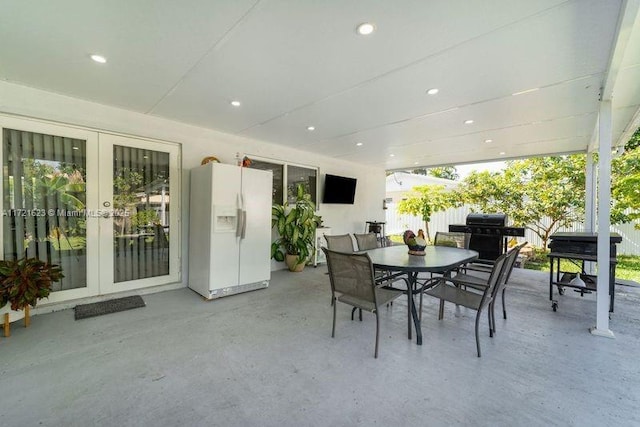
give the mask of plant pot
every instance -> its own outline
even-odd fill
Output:
[[[300,272],[304,269],[306,262],[304,262],[297,264],[299,258],[298,255],[294,255],[286,254],[285,259],[285,263],[291,272]]]

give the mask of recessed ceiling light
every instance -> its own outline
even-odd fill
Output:
[[[357,146],[361,146],[364,144],[361,142],[356,143]]]
[[[465,119],[464,124],[473,124],[474,122],[474,120],[468,119],[470,120],[466,120]]]
[[[414,165],[418,165],[420,163],[416,161],[415,163],[414,161]]]
[[[427,94],[432,95],[434,95],[438,93],[440,89],[434,88],[427,90]]]
[[[314,131],[315,129],[315,127],[313,126],[308,126],[307,129],[309,131]]]
[[[93,54],[90,56],[93,61],[100,63],[105,63],[107,62],[106,58],[100,55],[94,54]]]
[[[234,107],[239,107],[241,105],[240,101],[234,100],[229,103]]]
[[[72,148],[73,150],[77,150],[80,148],[76,146],[73,146]]]
[[[494,141],[491,139],[485,139],[484,143],[485,142],[486,143],[490,143]]]
[[[395,157],[395,154],[390,154],[390,157]]]
[[[503,151],[498,154],[502,155],[505,155],[507,153]]]
[[[372,34],[375,30],[375,25],[372,23],[362,23],[357,26],[357,33],[361,35],[368,35]]]
[[[539,88],[531,88],[533,89],[529,89],[518,92],[512,93],[512,96],[516,96],[528,93],[534,92],[539,90]]]

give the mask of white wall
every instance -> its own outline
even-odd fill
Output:
[[[121,109],[5,82],[0,82],[0,112],[124,134],[173,142],[182,144],[183,189],[182,200],[182,242],[182,280],[186,285],[188,276],[188,231],[189,169],[198,166],[202,158],[213,155],[225,163],[235,163],[235,152],[319,167],[321,176],[326,173],[357,178],[355,205],[319,205],[319,214],[323,217],[325,225],[332,228],[334,234],[363,231],[365,221],[384,221],[383,201],[385,194],[385,171],[356,163],[347,162],[316,154],[211,130],[165,119]]]

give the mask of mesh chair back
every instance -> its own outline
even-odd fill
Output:
[[[358,234],[354,233],[359,251],[364,251],[378,248],[378,243],[376,235],[374,233]]]
[[[469,236],[467,233],[449,232],[437,232],[434,239],[434,246],[444,246],[455,247],[464,249],[468,248],[469,242]]]
[[[497,295],[498,289],[503,281],[504,277],[504,268],[509,254],[503,254],[498,257],[494,263],[489,277],[487,282],[488,288],[484,295],[479,308],[481,308],[493,300],[493,298]]]
[[[526,243],[526,242],[513,248],[506,254],[506,258],[504,264],[504,266],[500,275],[500,279],[496,285],[494,291],[495,295],[502,291],[506,285],[510,277],[512,271],[514,267],[518,256],[521,249]]]
[[[343,235],[323,235],[327,243],[327,246],[330,250],[339,252],[348,253],[353,253],[354,252],[352,237],[348,234]]]
[[[376,303],[374,273],[373,266],[369,257],[367,254],[349,254],[322,248],[326,256],[332,291],[332,292],[353,297],[366,302]]]

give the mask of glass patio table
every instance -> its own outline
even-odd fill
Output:
[[[408,283],[407,290],[408,302],[410,313],[408,317],[408,339],[412,339],[411,317],[413,318],[416,334],[417,344],[422,346],[422,336],[420,322],[413,297],[414,293],[419,292],[416,285],[418,274],[423,272],[434,273],[443,273],[447,276],[454,269],[479,257],[478,251],[442,246],[426,246],[424,256],[408,255],[408,247],[404,245],[395,246],[385,247],[365,251],[371,259],[375,269],[390,271],[394,276],[406,274]]]

